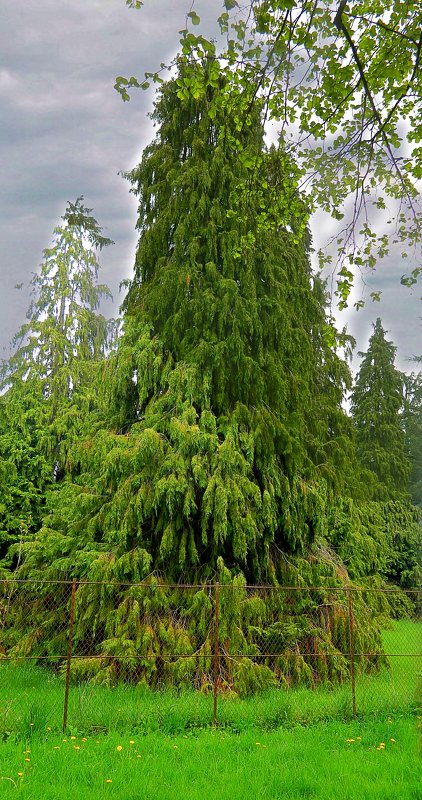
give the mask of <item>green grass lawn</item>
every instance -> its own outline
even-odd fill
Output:
[[[71,688],[68,734],[61,734],[64,680],[35,665],[0,664],[0,799],[17,797],[27,800],[47,800],[120,798],[124,800],[241,800],[298,800],[302,798],[329,800],[421,800],[420,782],[422,778],[417,742],[417,685],[420,661],[411,654],[420,651],[421,626],[411,621],[400,621],[385,632],[386,652],[409,654],[390,658],[390,668],[375,676],[357,674],[358,719],[352,721],[350,684],[335,688],[272,690],[246,699],[221,697],[218,704],[219,728],[211,729],[212,696],[189,690],[154,692],[144,687],[118,687],[114,689],[88,684]]]
[[[156,732],[142,736],[126,732],[90,737],[66,737],[53,733],[35,734],[27,740],[11,737],[0,745],[0,797],[27,800],[42,800],[119,798],[129,800],[241,800],[264,798],[268,800],[297,800],[301,798],[324,800],[420,800],[421,765],[418,759],[415,719],[386,717],[381,720],[369,720],[351,723],[320,723],[308,728],[298,727],[267,732],[251,729],[240,734],[217,730],[202,730],[171,737]]]

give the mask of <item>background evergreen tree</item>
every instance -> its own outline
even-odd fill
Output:
[[[83,198],[78,198],[75,203],[68,203],[62,224],[55,229],[52,246],[45,250],[40,270],[32,279],[33,299],[27,315],[28,320],[18,332],[14,340],[16,348],[11,358],[2,365],[1,387],[4,391],[0,406],[0,454],[4,467],[2,477],[2,504],[0,508],[0,556],[5,556],[11,543],[23,540],[39,527],[44,512],[46,491],[61,480],[71,442],[88,430],[88,418],[93,425],[93,413],[98,407],[98,366],[108,349],[115,333],[115,325],[97,311],[101,298],[110,294],[107,287],[96,284],[99,265],[96,251],[113,242],[103,236],[97,222],[83,203]]]
[[[404,402],[404,378],[394,365],[396,347],[387,340],[379,317],[373,326],[374,332],[370,338],[367,353],[360,353],[362,360],[351,396],[351,409],[355,427],[358,457],[363,467],[372,471],[378,479],[378,484],[374,488],[374,499],[381,499],[385,500],[408,497],[410,465],[405,448],[405,438],[400,416]]]
[[[405,376],[405,391],[404,406],[402,416],[402,422],[405,433],[405,441],[406,453],[411,465],[410,482],[409,487],[412,500],[416,505],[422,507],[422,372],[413,373]]]

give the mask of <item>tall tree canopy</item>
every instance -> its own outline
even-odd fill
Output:
[[[375,497],[383,499],[408,496],[410,469],[410,463],[405,450],[405,438],[400,415],[404,402],[404,376],[395,367],[394,362],[396,347],[387,339],[379,317],[375,324],[366,353],[361,353],[362,359],[352,394],[351,408],[356,430],[357,452],[362,465],[375,473],[379,482],[375,490]]]
[[[348,421],[341,406],[350,371],[335,353],[336,334],[326,317],[324,286],[310,273],[309,239],[304,222],[298,223],[301,204],[295,168],[281,150],[265,147],[261,110],[255,105],[241,131],[223,101],[213,119],[207,112],[215,97],[233,92],[217,61],[206,61],[196,69],[207,74],[208,95],[182,97],[179,90],[188,61],[180,63],[179,76],[164,86],[154,114],[158,135],[129,177],[139,201],[139,240],[134,275],[125,304],[125,330],[116,356],[109,361],[113,431],[103,432],[75,455],[74,483],[63,492],[65,515],[52,515],[62,534],[56,540],[63,551],[84,548],[87,560],[104,563],[101,553],[113,551],[112,562],[120,555],[133,578],[154,567],[174,578],[197,570],[212,574],[220,557],[255,580],[269,572],[278,548],[291,552],[300,551],[324,528],[326,495],[345,481],[348,447]],[[72,526],[67,525],[68,507],[72,507]],[[233,143],[239,136],[242,144],[240,150]],[[88,556],[87,533],[93,550]],[[265,209],[275,208],[272,218]]]
[[[413,0],[356,0],[352,3],[347,0],[266,0],[241,3],[236,0],[223,0],[219,20],[221,39],[217,44],[202,34],[194,2],[187,9],[186,28],[181,31],[181,49],[194,62],[206,55],[217,56],[231,75],[233,89],[226,101],[241,128],[255,102],[264,103],[266,119],[277,124],[282,133],[284,151],[294,156],[299,168],[299,185],[307,192],[309,209],[324,208],[335,219],[345,219],[333,237],[339,261],[337,292],[341,306],[347,303],[355,269],[367,265],[372,268],[388,252],[392,242],[400,242],[403,256],[412,255],[420,240],[421,228],[418,183],[422,175],[421,152],[421,75],[422,17],[418,3]],[[160,71],[147,73],[144,81],[118,76],[115,87],[127,101],[131,87],[148,88],[150,80],[162,81],[162,65]],[[195,97],[207,92],[208,76],[199,77],[194,69],[183,76],[181,90]],[[420,273],[420,265],[411,265],[401,281],[412,286]],[[127,1],[127,5],[139,9],[142,3]],[[379,230],[380,215],[384,215],[385,226]],[[212,103],[207,113],[216,113]],[[377,231],[372,223],[377,218]]]
[[[52,246],[45,251],[39,272],[34,275],[32,282],[33,299],[27,314],[28,320],[17,333],[14,342],[16,349],[11,359],[2,363],[0,419],[0,457],[4,465],[2,480],[2,504],[0,508],[0,554],[4,556],[10,543],[23,538],[39,527],[45,503],[45,493],[62,475],[71,443],[87,429],[88,420],[93,426],[93,413],[98,407],[98,387],[95,380],[98,365],[108,350],[115,333],[115,325],[98,312],[100,299],[110,294],[107,287],[97,284],[99,264],[96,251],[112,242],[103,236],[97,222],[83,203],[83,198],[78,198],[75,203],[68,203],[62,224],[55,229]]]

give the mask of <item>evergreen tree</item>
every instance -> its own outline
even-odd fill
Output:
[[[404,377],[395,367],[394,362],[396,350],[395,346],[387,340],[379,317],[374,325],[374,332],[370,338],[367,353],[360,353],[362,360],[352,394],[351,408],[355,426],[358,457],[363,467],[373,472],[379,481],[374,488],[374,499],[391,499],[408,497],[408,487],[410,466],[405,449],[405,440],[400,417],[404,399]]]
[[[422,372],[405,375],[405,397],[402,421],[405,433],[406,453],[411,465],[410,484],[410,492],[413,502],[422,508]]]
[[[206,97],[182,97],[176,79],[164,87],[153,117],[159,127],[155,141],[146,149],[141,163],[129,176],[139,201],[139,241],[134,276],[126,301],[125,332],[117,356],[109,361],[116,431],[102,432],[88,451],[80,448],[74,460],[80,475],[64,494],[66,510],[72,504],[72,534],[87,535],[86,516],[92,514],[88,530],[95,543],[93,554],[104,546],[135,562],[132,577],[138,579],[152,568],[164,569],[170,579],[185,574],[213,574],[219,557],[254,580],[269,574],[279,548],[288,552],[302,552],[324,528],[326,495],[340,483],[348,446],[347,419],[340,406],[349,371],[329,343],[324,289],[309,267],[309,235],[290,210],[299,205],[294,166],[285,159],[282,149],[265,148],[259,111],[250,115],[239,132],[222,102],[220,117],[209,118]],[[221,78],[217,61],[203,65],[214,75],[215,93],[230,93],[230,86]],[[70,530],[63,516],[60,526],[67,537]],[[76,537],[71,550],[82,549],[82,540]],[[236,149],[236,137],[242,138],[241,158]],[[77,509],[83,498],[83,520]],[[273,209],[271,225],[267,209]]]
[[[27,315],[28,320],[21,328],[14,339],[15,351],[9,361],[3,363],[1,387],[4,391],[0,407],[0,454],[4,467],[2,479],[2,505],[0,509],[0,556],[5,556],[10,544],[24,539],[39,527],[44,510],[46,491],[58,482],[62,476],[71,442],[87,429],[88,416],[98,407],[96,371],[114,336],[114,322],[109,322],[97,311],[101,298],[110,295],[107,287],[96,284],[99,264],[95,250],[112,243],[102,233],[90,210],[84,207],[82,197],[74,203],[68,203],[62,225],[55,229],[52,246],[45,250],[40,270],[32,279],[33,299]]]
[[[222,118],[212,121],[204,111],[204,102],[179,97],[177,84],[165,86],[155,117],[160,126],[156,141],[146,150],[142,163],[130,177],[140,198],[140,237],[135,273],[126,304],[125,332],[116,355],[108,361],[113,430],[103,430],[73,449],[71,474],[51,504],[51,512],[34,544],[27,548],[23,575],[76,575],[101,580],[139,581],[157,569],[169,580],[202,580],[223,575],[227,565],[233,574],[240,571],[250,580],[283,580],[286,562],[280,553],[306,552],[314,539],[325,532],[327,496],[342,479],[347,451],[347,421],[340,405],[348,371],[328,343],[334,332],[326,320],[324,288],[310,274],[307,234],[290,224],[289,207],[300,202],[295,189],[294,170],[279,152],[265,150],[261,119],[251,119],[241,134],[249,149],[249,162],[240,160],[232,142],[238,133],[222,106]],[[120,623],[106,637],[121,644],[123,619],[133,605],[123,590]],[[267,173],[268,197],[255,192],[256,170]],[[261,205],[274,207],[274,223],[268,228],[268,214],[260,217]],[[106,609],[96,609],[90,598],[88,604],[97,622]],[[314,580],[313,569],[303,564],[302,572]],[[224,91],[217,72],[216,91]],[[295,567],[295,580],[303,580]]]

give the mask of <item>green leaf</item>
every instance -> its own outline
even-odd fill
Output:
[[[187,14],[187,15],[191,20],[193,25],[198,26],[200,23],[201,22],[200,18],[196,12],[192,11]]]

